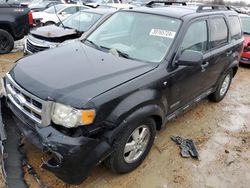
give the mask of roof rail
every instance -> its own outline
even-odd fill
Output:
[[[152,7],[153,4],[157,4],[161,3],[165,5],[172,5],[179,4],[185,6],[187,5],[186,2],[171,1],[166,1],[156,0],[152,0],[154,1],[150,1],[144,6],[151,7]]]
[[[199,5],[196,11],[197,12],[206,12],[213,11],[217,11],[222,10],[220,11],[225,10],[230,10],[232,9],[228,6],[222,5]]]

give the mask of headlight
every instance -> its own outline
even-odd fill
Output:
[[[56,124],[61,125],[65,127],[70,128],[76,127],[82,125],[87,125],[93,123],[95,116],[95,110],[92,109],[88,110],[82,110],[76,109],[72,107],[57,103],[54,103],[52,113],[52,121]]]
[[[3,78],[0,78],[1,87],[0,92],[0,97],[2,95],[6,96],[6,90],[5,92],[4,82]]]

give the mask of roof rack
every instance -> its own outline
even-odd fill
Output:
[[[153,4],[160,4],[161,3],[165,5],[173,5],[177,4],[185,6],[188,4],[185,2],[171,1],[166,1],[156,0],[152,0],[154,1],[150,1],[144,6],[151,7],[152,7]]]
[[[223,11],[227,10],[231,10],[231,8],[227,6],[223,5],[199,5],[196,11],[197,12],[204,12],[217,11],[221,10],[221,11],[225,10]]]

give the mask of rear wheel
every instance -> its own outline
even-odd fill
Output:
[[[128,125],[118,137],[114,144],[114,151],[111,155],[104,163],[115,172],[120,173],[125,173],[129,172],[133,170],[141,164],[147,155],[151,148],[153,144],[155,136],[156,130],[156,126],[154,120],[150,118],[146,118],[146,119],[138,123]]]
[[[2,54],[9,53],[14,47],[14,40],[12,36],[7,31],[0,29],[0,54]]]
[[[220,79],[217,87],[214,93],[213,93],[209,95],[209,99],[214,102],[218,102],[222,100],[225,96],[230,86],[233,75],[233,71],[231,70],[229,70],[229,71],[222,75]]]

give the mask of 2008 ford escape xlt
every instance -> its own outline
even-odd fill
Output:
[[[118,173],[125,173],[131,171],[140,165],[147,155],[154,141],[156,130],[160,130],[168,121],[191,108],[195,103],[208,96],[210,100],[217,102],[223,99],[229,88],[231,80],[236,73],[243,42],[241,27],[238,15],[224,6],[204,5],[197,7],[177,6],[169,6],[164,2],[162,7],[156,2],[150,2],[144,7],[118,11],[87,36],[82,42],[74,43],[26,57],[17,61],[16,65],[3,79],[3,96],[1,100],[2,108],[7,109],[16,122],[17,127],[31,142],[44,151],[52,154],[51,159],[43,163],[43,168],[47,169],[66,182],[73,184],[79,184],[87,177],[93,167],[103,162],[114,171]],[[7,113],[3,113],[4,120]]]

